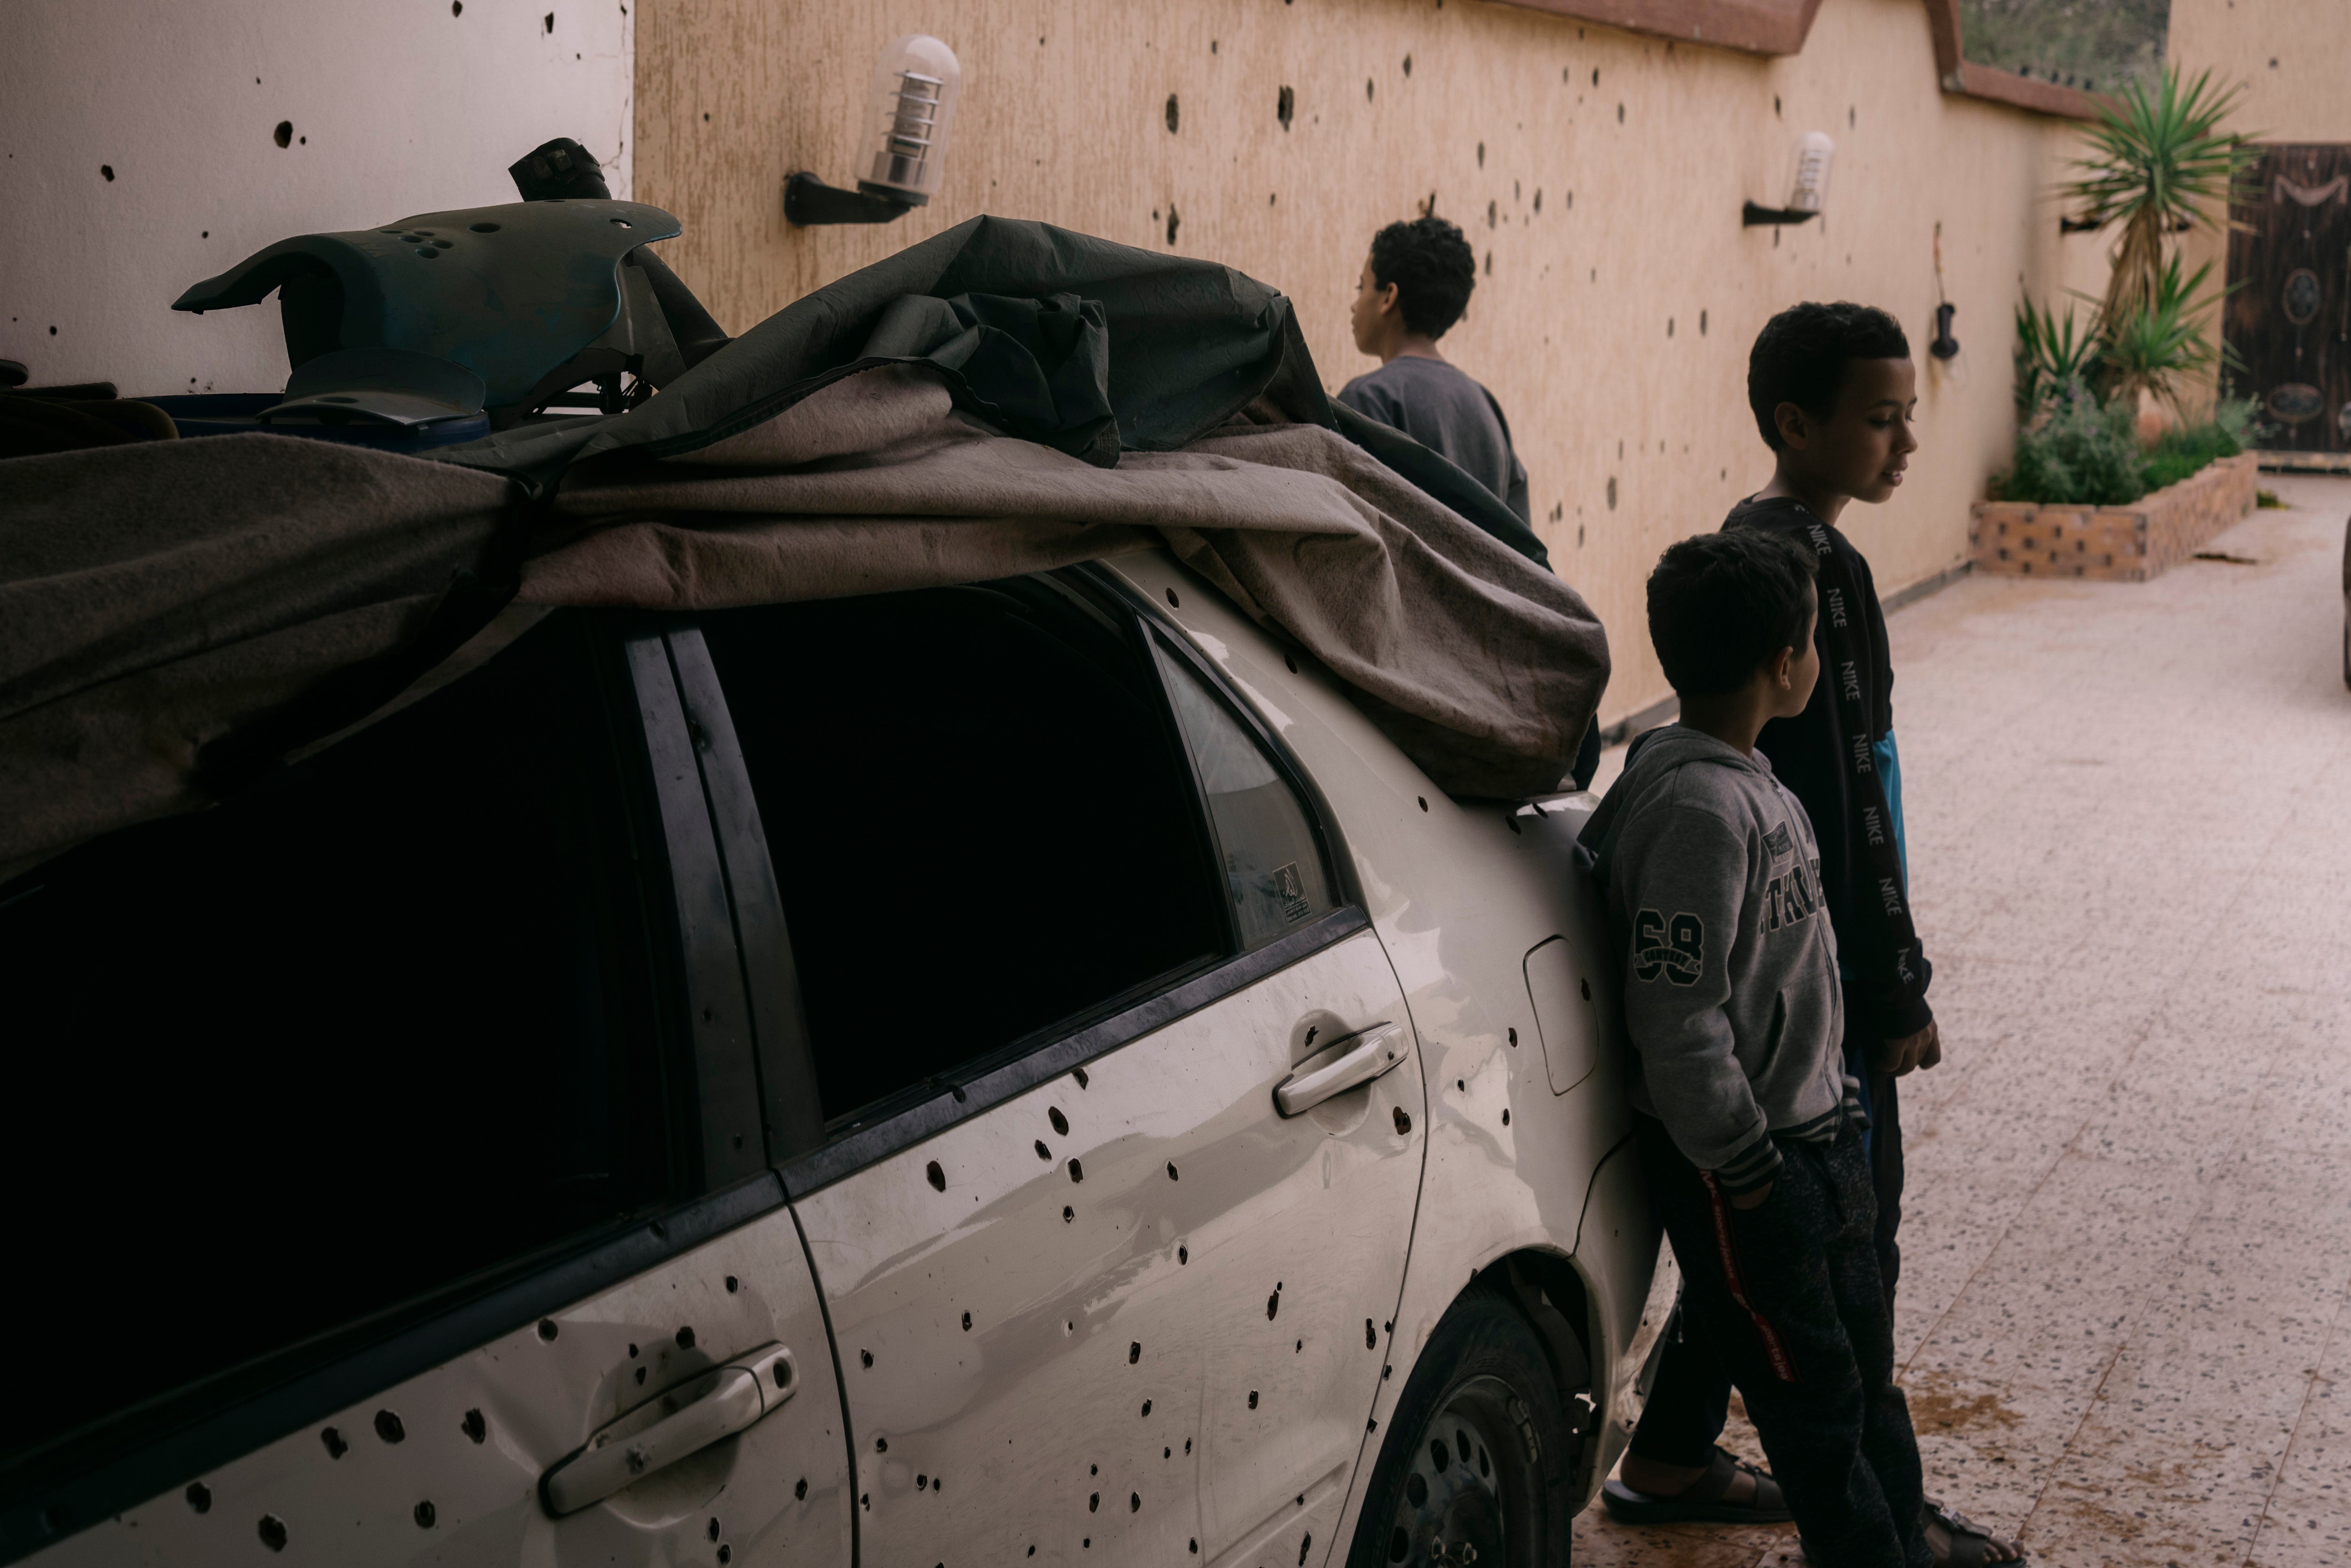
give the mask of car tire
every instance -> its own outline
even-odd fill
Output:
[[[1408,1378],[1374,1468],[1349,1558],[1349,1568],[1562,1568],[1570,1562],[1572,1518],[1565,1495],[1574,1469],[1574,1432],[1541,1343],[1522,1315],[1499,1294],[1479,1288],[1456,1302],[1434,1333]]]

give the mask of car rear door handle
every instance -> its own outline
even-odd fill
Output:
[[[1403,1030],[1397,1024],[1383,1022],[1335,1041],[1305,1060],[1273,1091],[1277,1110],[1283,1118],[1292,1117],[1343,1092],[1372,1082],[1400,1064],[1404,1049]]]
[[[676,1462],[755,1423],[795,1394],[799,1381],[791,1352],[773,1343],[683,1382],[596,1433],[581,1448],[548,1470],[539,1487],[549,1514],[560,1518],[608,1498],[646,1475]]]

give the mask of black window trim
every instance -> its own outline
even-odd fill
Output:
[[[758,1103],[739,946],[687,707],[660,626],[636,616],[600,644],[616,654],[625,685],[609,696],[616,712],[639,717],[636,791],[673,889],[677,929],[660,934],[691,1016],[691,1047],[702,1148],[688,1161],[696,1195],[559,1241],[221,1372],[26,1455],[0,1478],[0,1566],[15,1562],[166,1493],[323,1418],[613,1286],[784,1206],[787,1194],[754,1136],[737,1153],[726,1107]]]
[[[771,1164],[822,1144],[824,1132],[808,1028],[786,915],[746,763],[706,643],[698,625],[679,624],[666,634],[670,663],[695,748],[733,921],[740,979],[754,1046],[767,1161]]]
[[[1132,584],[1096,565],[1033,575],[1116,621],[1150,671],[1176,761],[1187,770],[1199,829],[1216,842],[1190,754],[1148,643],[1155,637],[1188,664],[1249,730],[1298,797],[1320,844],[1338,908],[1254,951],[1242,952],[1227,912],[1228,950],[1149,979],[1080,1014],[1055,1021],[947,1074],[925,1080],[883,1100],[827,1141],[804,1145],[806,1108],[784,1121],[769,1089],[769,1124],[800,1126],[770,1157],[794,1201],[1215,1003],[1370,926],[1351,861],[1324,799],[1294,756],[1216,666]],[[671,631],[671,644],[690,714],[745,949],[762,1067],[763,1081],[815,1101],[813,1051],[789,951],[787,917],[739,743],[698,626],[680,624]],[[782,965],[758,963],[752,935],[786,946]]]
[[[622,637],[622,651],[632,678],[651,769],[652,793],[667,850],[682,947],[701,1145],[695,1176],[700,1189],[726,1186],[755,1174],[767,1164],[758,1121],[758,1081],[751,1038],[751,1011],[724,855],[718,845],[700,761],[709,741],[689,718],[664,630],[657,625],[632,629]]]

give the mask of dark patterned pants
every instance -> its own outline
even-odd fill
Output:
[[[1656,1380],[1630,1448],[1635,1455],[1684,1469],[1707,1465],[1726,1423],[1730,1380],[1704,1342],[1686,1328],[1660,1356]],[[1848,1040],[1846,1068],[1863,1085],[1862,1099],[1871,1124],[1865,1142],[1877,1212],[1873,1241],[1890,1316],[1899,1273],[1898,1230],[1905,1178],[1897,1080],[1871,1071],[1856,1042]],[[1857,1018],[1855,997],[1846,992],[1845,1017]]]
[[[1825,1568],[1926,1568],[1932,1562],[1923,1538],[1921,1464],[1904,1397],[1894,1382],[1892,1323],[1876,1253],[1877,1210],[1862,1132],[1848,1126],[1830,1144],[1782,1142],[1781,1172],[1762,1206],[1740,1210],[1681,1155],[1660,1123],[1636,1115],[1636,1142],[1651,1200],[1671,1239],[1683,1274],[1683,1340],[1673,1352],[1697,1352],[1738,1386],[1813,1561]],[[1711,1439],[1687,1455],[1657,1453],[1635,1437],[1644,1454],[1670,1463],[1702,1464],[1710,1457]],[[1710,1368],[1662,1366],[1656,1394],[1677,1395],[1665,1380]],[[1711,1407],[1718,1433],[1723,1406]]]

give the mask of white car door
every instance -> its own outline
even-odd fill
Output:
[[[986,1561],[1129,1562],[1260,1555],[1292,1563],[1329,1542],[1360,1451],[1405,1258],[1420,1152],[1420,1081],[1395,1020],[1399,993],[1375,937],[1364,928],[1179,1019],[829,1186],[797,1205],[841,1344],[858,1458],[862,1541],[875,1562],[944,1561],[976,1549]],[[1376,1050],[1396,1050],[1401,1069],[1286,1120],[1273,1103],[1319,1022],[1325,1038],[1371,1027]]]
[[[2,1154],[14,1191],[46,1195],[19,1217],[44,1284],[0,1296],[18,1357],[0,1440],[0,1560],[65,1563],[849,1564],[852,1478],[836,1371],[807,1254],[763,1145],[756,1042],[717,842],[664,639],[566,612],[430,697],[215,808],[101,841],[0,889],[0,971],[24,1103],[105,1108],[103,1135],[79,1115],[19,1119]]]
[[[825,1146],[782,1167],[832,1322],[852,1434],[862,1562],[1322,1562],[1368,1431],[1405,1267],[1425,1145],[1424,1085],[1394,970],[1339,875],[1335,845],[1287,759],[1206,666],[1090,577],[733,612],[702,621],[774,859],[829,1133]],[[902,757],[928,768],[926,788],[876,789]]]

